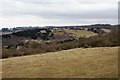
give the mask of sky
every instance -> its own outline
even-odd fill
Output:
[[[7,27],[11,28],[12,27],[29,26],[56,26],[73,25],[80,25],[97,24],[117,24],[118,22],[118,1],[120,0],[0,0],[0,28]]]

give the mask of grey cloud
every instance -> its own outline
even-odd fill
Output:
[[[94,19],[100,19],[98,18],[105,19],[113,19],[117,18],[117,9],[101,10],[97,9],[99,10],[95,9],[97,10],[87,10],[89,11],[85,10],[78,10],[80,9],[76,10],[70,10],[66,11],[63,9],[65,11],[61,11],[58,7],[58,10],[51,9],[49,6],[48,9],[45,9],[43,6],[43,10],[41,7],[39,10],[39,6],[36,6],[36,8],[30,8],[18,7],[14,8],[14,6],[10,8],[5,8],[7,9],[3,10],[3,14],[5,15],[16,16],[23,16],[28,15],[40,17],[44,18],[48,19],[46,18],[51,19],[49,18],[54,19],[62,19],[60,18],[65,19],[91,19],[89,18]]]
[[[73,11],[64,13],[56,12],[50,12],[52,13],[47,12],[40,14],[42,13],[36,13],[36,15],[37,15],[44,18],[53,19],[117,19],[117,15],[116,10],[109,10],[111,11],[107,10],[109,11],[95,11],[91,12],[93,11],[89,11],[83,12],[85,11],[81,12],[77,11],[75,12],[71,12]]]
[[[118,16],[117,15],[118,13],[116,5],[118,5],[113,1],[114,3],[105,2],[99,3],[100,2],[95,2],[95,0],[93,0],[91,3],[90,1],[86,2],[82,0],[28,0],[12,0],[7,2],[7,0],[6,0],[2,2],[2,15],[5,16],[18,17],[18,19],[22,17],[31,16],[37,17],[41,19],[46,20],[52,24],[53,23],[57,24],[58,23],[63,24],[67,23],[68,24],[76,24],[82,22],[84,24],[92,22],[91,23],[97,22],[98,23],[109,22],[106,20],[111,20],[110,23],[115,23],[117,19]],[[53,21],[53,22],[51,21],[52,19]],[[102,6],[103,3],[103,8]],[[106,5],[109,4],[111,5]],[[84,5],[85,3],[85,7]]]

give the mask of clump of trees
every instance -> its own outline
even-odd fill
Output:
[[[21,37],[35,39],[40,38],[45,40],[50,39],[48,38],[53,36],[53,35],[51,30],[49,29],[32,29],[34,30],[29,29],[29,30],[22,31],[13,33],[12,34],[8,34],[2,35],[2,38],[10,38],[15,36],[16,37]],[[42,33],[39,31],[41,31],[44,30],[46,31],[46,33]]]

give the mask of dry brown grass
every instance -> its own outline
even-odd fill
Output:
[[[108,33],[112,32],[108,29],[100,29],[107,33]]]
[[[3,60],[3,78],[25,78],[29,77],[30,78],[114,78],[119,76],[117,76],[118,70],[118,47],[103,47],[99,48],[89,48],[85,49],[81,48],[74,49],[61,51],[57,52],[53,52],[44,54],[35,55],[19,57],[4,59]]]
[[[70,33],[76,36],[77,37],[89,37],[97,35],[98,34],[90,31],[82,30],[71,30],[65,29],[64,31],[68,33]]]

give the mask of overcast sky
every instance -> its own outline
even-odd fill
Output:
[[[5,27],[25,26],[49,26],[54,25],[52,26],[70,25],[83,25],[100,23],[111,24],[116,24],[118,23],[117,19],[118,11],[118,0],[0,0],[0,13],[3,13],[1,14],[0,15],[0,28]]]

